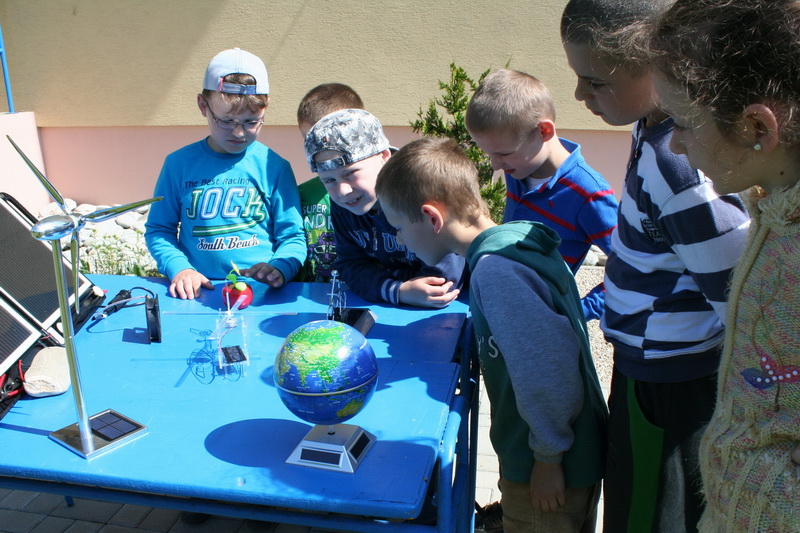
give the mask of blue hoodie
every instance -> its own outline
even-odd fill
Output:
[[[298,189],[289,163],[263,144],[255,142],[240,154],[218,153],[210,149],[205,139],[184,147],[167,156],[155,188],[155,195],[165,197],[152,205],[146,225],[146,243],[161,272],[171,279],[183,269],[194,269],[211,279],[224,279],[231,269],[231,260],[241,268],[247,268],[259,262],[269,263],[279,270],[287,281],[296,275],[306,257],[306,246],[303,230]]]

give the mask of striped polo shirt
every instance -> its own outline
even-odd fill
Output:
[[[558,140],[571,153],[550,179],[541,185],[529,190],[524,182],[506,175],[507,196],[504,221],[527,220],[540,222],[554,229],[561,239],[559,252],[574,274],[581,266],[591,245],[595,244],[606,254],[610,253],[611,235],[617,223],[617,201],[612,188],[604,178],[587,164],[581,153],[579,145],[564,139]]]
[[[669,119],[651,128],[643,128],[643,121],[638,122],[633,133],[632,151],[620,204],[618,225],[614,232],[605,276],[606,308],[600,326],[614,347],[616,368],[628,377],[648,382],[673,382],[695,379],[715,372],[718,362],[717,348],[722,341],[727,292],[732,269],[744,247],[749,218],[737,195],[718,196],[708,179],[700,172],[691,168],[684,156],[673,154],[669,148],[673,122]]]

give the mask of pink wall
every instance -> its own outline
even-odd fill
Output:
[[[581,145],[581,151],[588,164],[603,175],[603,176],[613,187],[617,197],[619,198],[624,180],[631,143],[631,133],[627,130],[602,131],[592,130],[571,130],[563,129],[558,131],[560,137],[568,139]]]
[[[178,148],[203,138],[209,132],[205,126],[190,127],[128,127],[106,128],[40,128],[41,144],[48,178],[64,196],[82,202],[101,204],[125,203],[147,198],[151,196],[165,156]],[[299,183],[305,181],[312,176],[305,160],[301,136],[297,128],[273,126],[262,129],[260,140],[290,161]],[[386,127],[386,132],[391,142],[401,146],[412,138],[410,127]]]
[[[22,112],[20,113],[4,113],[0,114],[0,174],[0,192],[8,193],[30,210],[34,211],[39,206],[49,201],[50,197],[35,175],[6,138],[10,137],[40,172],[46,174],[34,112]]]
[[[205,126],[188,127],[39,128],[42,152],[47,176],[63,195],[80,203],[108,204],[125,203],[150,197],[165,156],[176,149],[202,138],[208,133]],[[630,143],[630,133],[623,131],[562,130],[558,134],[581,144],[584,155],[590,164],[604,175],[619,194]],[[263,128],[260,140],[290,161],[299,182],[307,181],[311,176],[305,161],[301,137],[297,128],[285,126],[273,126]],[[394,146],[402,146],[414,137],[410,127],[390,127],[385,128],[390,141]]]

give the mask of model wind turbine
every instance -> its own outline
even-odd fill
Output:
[[[44,241],[50,241],[53,254],[57,291],[65,346],[78,419],[77,423],[51,433],[51,438],[84,458],[89,459],[145,434],[146,427],[112,410],[106,410],[91,417],[87,414],[81,386],[74,342],[74,331],[68,298],[68,283],[61,252],[61,239],[69,236],[76,310],[80,311],[78,292],[79,250],[79,233],[86,223],[106,221],[123,213],[160,200],[159,197],[114,207],[100,209],[88,214],[79,216],[68,211],[63,197],[7,134],[8,140],[30,168],[63,212],[42,219],[31,228],[32,237]]]

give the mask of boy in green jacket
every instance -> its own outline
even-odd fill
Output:
[[[538,222],[520,221],[497,226],[490,218],[479,192],[477,171],[458,144],[451,140],[425,138],[409,143],[390,158],[381,170],[375,188],[388,222],[397,229],[397,239],[427,264],[435,264],[450,252],[465,257],[471,271],[470,304],[482,371],[491,406],[491,440],[499,459],[504,531],[594,532],[605,454],[606,407],[591,357],[589,340],[574,278],[558,252],[558,234]]]

